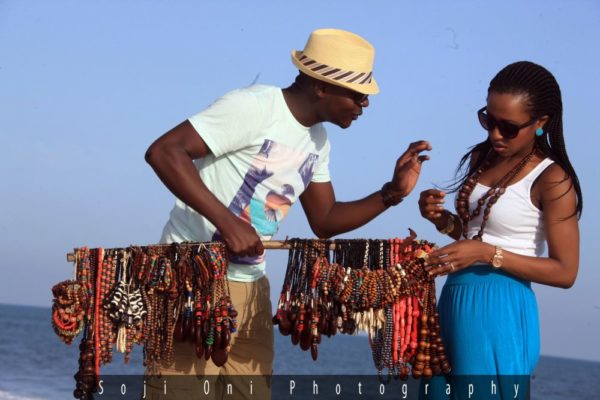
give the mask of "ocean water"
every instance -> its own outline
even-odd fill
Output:
[[[64,345],[55,335],[50,324],[50,308],[7,305],[0,305],[0,400],[71,400],[74,386],[73,374],[77,371],[79,337],[71,346]],[[330,339],[324,338],[319,348],[319,360],[313,363],[309,352],[304,352],[290,343],[289,337],[282,337],[277,331],[275,335],[276,350],[274,373],[280,375],[373,375],[375,371],[367,338],[360,336],[337,335]],[[559,399],[600,399],[600,363],[585,361],[542,356],[532,380],[531,387],[532,399],[554,400]],[[115,353],[113,363],[102,367],[102,375],[139,375],[143,373],[141,348],[137,345],[129,365],[125,365],[121,354]]]

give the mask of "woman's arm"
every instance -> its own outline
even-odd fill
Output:
[[[579,262],[579,229],[577,217],[574,213],[576,209],[576,194],[571,181],[559,165],[553,164],[541,175],[538,182],[539,203],[543,212],[543,218],[548,247],[548,257],[544,258],[520,256],[509,252],[505,252],[502,268],[508,272],[520,278],[543,284],[565,288],[571,287],[574,283],[577,275]]]
[[[565,179],[566,175],[559,165],[551,165],[539,178],[536,189],[543,214],[543,218],[548,247],[548,257],[533,257],[520,255],[503,250],[502,269],[511,274],[522,279],[542,284],[564,288],[569,288],[574,284],[578,270],[579,258],[579,232],[577,216],[573,215],[576,209],[576,194],[570,178]],[[429,265],[442,265],[430,269],[434,275],[442,275],[465,268],[474,263],[489,263],[495,252],[495,247],[490,244],[472,240],[463,240],[441,248],[431,253],[428,261]]]

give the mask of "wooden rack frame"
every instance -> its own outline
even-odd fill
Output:
[[[287,240],[270,240],[262,242],[265,250],[287,250],[291,249],[291,245]],[[66,256],[68,262],[75,262],[75,253],[67,253]],[[337,247],[333,240],[328,249],[333,250]],[[187,244],[194,245],[199,245],[200,243],[190,242]],[[165,244],[163,245],[155,245],[158,246],[171,246],[171,244]],[[112,250],[110,249],[104,249],[107,250]],[[186,244],[185,242],[181,244]]]

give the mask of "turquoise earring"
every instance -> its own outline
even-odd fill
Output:
[[[541,128],[537,128],[535,132],[536,136],[541,137],[544,133],[543,129],[540,127]]]

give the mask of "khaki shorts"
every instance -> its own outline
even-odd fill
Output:
[[[232,302],[237,312],[238,331],[231,335],[231,350],[226,364],[218,368],[210,359],[198,358],[195,353],[195,346],[191,343],[174,343],[174,363],[160,365],[160,377],[146,376],[145,393],[144,399],[152,400],[215,399],[269,399],[273,359],[273,330],[269,280],[265,277],[255,282],[241,282],[229,281],[229,285]]]

